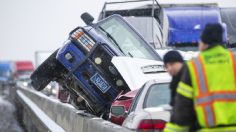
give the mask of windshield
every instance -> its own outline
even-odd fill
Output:
[[[10,77],[10,71],[6,70],[0,70],[0,77]]]
[[[162,30],[159,24],[156,20],[155,18],[151,17],[126,17],[125,19],[138,31],[145,39],[146,40],[155,48],[161,48],[162,46],[162,40],[163,36],[162,34]]]
[[[17,71],[17,74],[20,75],[29,75],[34,71],[30,70],[25,70],[23,71]]]
[[[100,31],[109,38],[112,43],[116,46],[127,56],[129,56],[139,58],[155,60],[157,59],[157,54],[155,54],[155,52],[150,51],[151,49],[146,42],[142,39],[123,21],[122,21],[116,17],[114,17],[98,25]]]
[[[170,92],[169,85],[168,83],[158,84],[160,83],[156,84],[155,84],[150,87],[148,92],[147,93],[146,98],[144,102],[144,108],[155,107],[167,104],[170,102]]]

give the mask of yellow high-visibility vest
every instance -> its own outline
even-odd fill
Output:
[[[225,49],[221,46],[217,46],[201,53],[197,58],[192,60],[187,63],[189,69],[192,85],[192,91],[184,90],[178,90],[178,92],[191,98],[191,94],[188,94],[188,92],[192,92],[192,97],[194,102],[194,106],[198,122],[202,128],[211,128],[216,126],[220,126],[235,125],[236,127],[236,56],[232,52]],[[179,84],[180,87],[185,84]],[[236,131],[236,128],[233,129]]]

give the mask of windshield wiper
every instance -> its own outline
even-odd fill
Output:
[[[100,26],[98,26],[99,28],[100,29],[104,32],[107,37],[111,39],[118,48],[124,55],[125,53],[124,52],[118,44],[117,41],[112,37],[114,36],[112,36],[104,29]]]

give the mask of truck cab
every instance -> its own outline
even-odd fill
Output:
[[[30,61],[17,61],[13,63],[15,64],[14,71],[14,75],[15,79],[18,79],[22,77],[25,78],[23,77],[27,77],[29,78],[31,73],[33,72],[34,68],[33,63]]]
[[[12,63],[10,62],[0,62],[0,85],[1,85],[0,87],[3,87],[9,84],[10,82],[11,80],[12,82],[13,76],[13,70]]]

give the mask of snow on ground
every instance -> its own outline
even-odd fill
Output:
[[[199,52],[197,51],[185,51],[177,50],[182,56],[184,60],[189,60],[198,56]],[[156,51],[160,56],[163,60],[163,56],[169,51],[174,49],[157,49]]]
[[[5,100],[1,95],[0,98],[0,132],[23,132],[23,130],[19,125],[15,117],[16,108],[15,108],[13,104],[12,105],[9,101]]]

